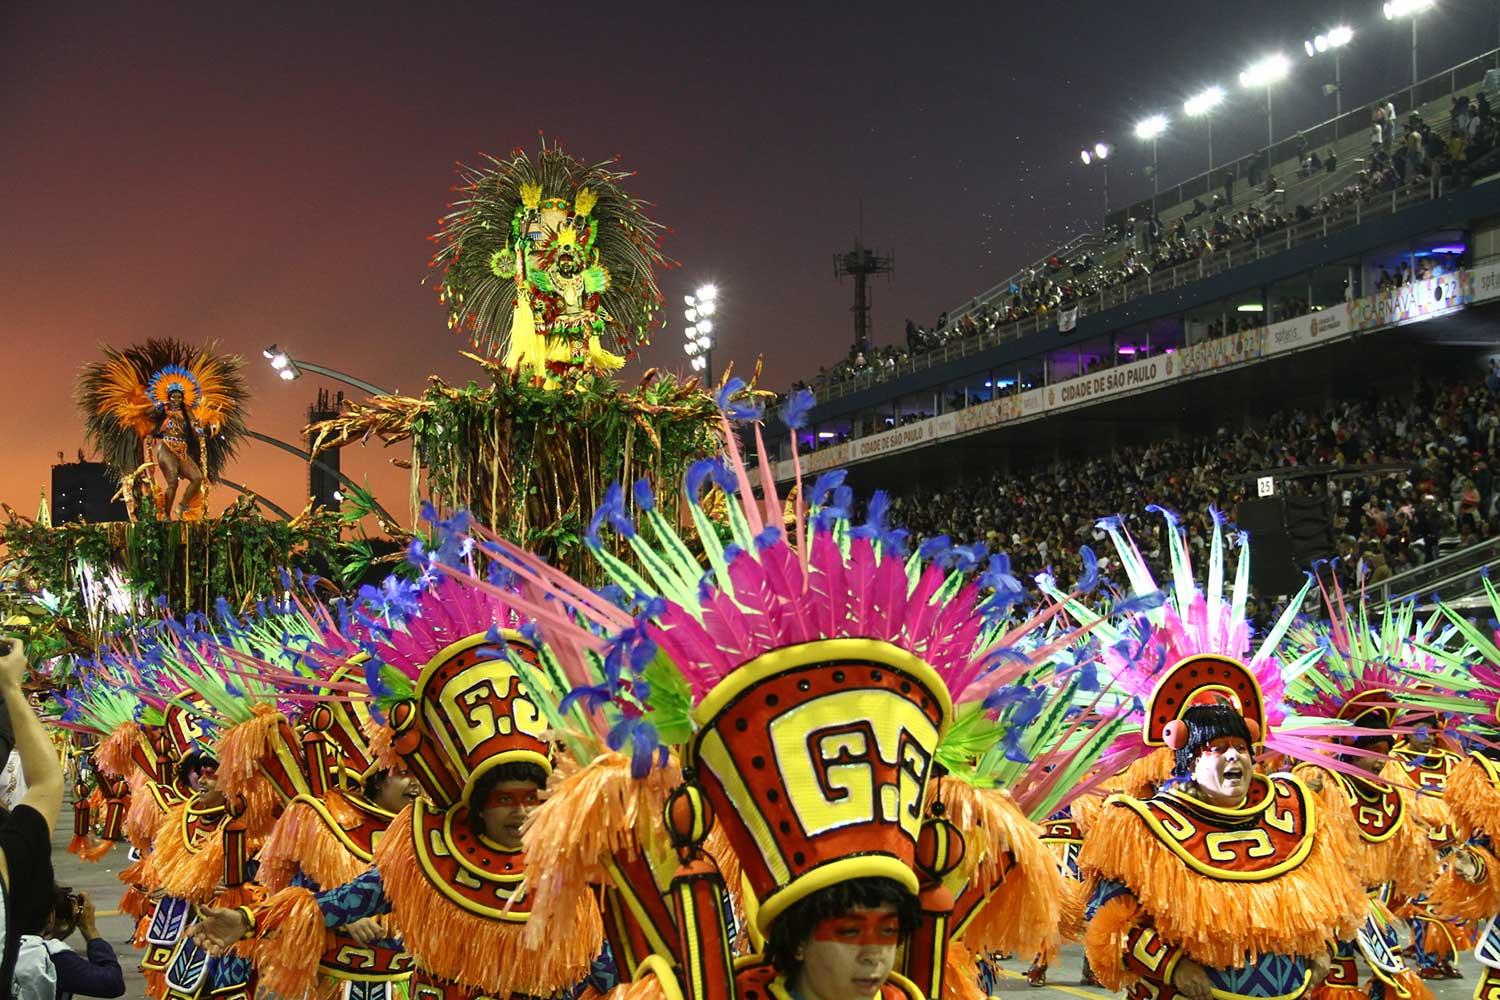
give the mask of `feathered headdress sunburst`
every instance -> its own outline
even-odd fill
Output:
[[[629,196],[619,183],[630,175],[613,169],[613,160],[588,165],[564,152],[560,146],[545,144],[534,159],[517,148],[507,160],[486,155],[481,165],[460,167],[459,194],[441,220],[442,230],[431,238],[438,246],[430,265],[441,274],[440,293],[448,309],[450,326],[468,336],[476,347],[495,360],[506,356],[517,295],[513,277],[498,275],[492,261],[511,258],[518,243],[526,239],[525,220],[549,199],[572,200],[577,242],[589,251],[591,262],[604,266],[612,278],[602,297],[600,314],[610,319],[603,346],[625,348],[645,342],[650,322],[663,303],[654,270],[669,263],[659,248],[663,227],[646,215],[647,203]]]
[[[137,469],[143,460],[141,441],[156,431],[159,415],[173,390],[182,391],[184,404],[205,435],[205,474],[214,480],[233,454],[244,431],[246,391],[240,357],[218,354],[212,344],[196,347],[173,339],[155,339],[120,350],[106,346],[104,360],[83,367],[74,396],[85,417],[87,436],[104,458],[122,477]]]

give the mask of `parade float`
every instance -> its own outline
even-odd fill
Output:
[[[613,376],[645,342],[663,304],[655,272],[672,264],[659,249],[663,229],[625,188],[613,161],[588,164],[545,141],[538,150],[460,167],[456,195],[435,234],[430,276],[450,329],[466,338],[478,377],[462,386],[433,377],[419,396],[379,395],[348,403],[339,416],[307,428],[314,455],[374,439],[402,447],[394,463],[411,471],[407,524],[397,524],[364,490],[345,488],[341,511],[307,507],[287,517],[223,475],[248,436],[243,360],[216,347],[163,338],[103,350],[101,358],[80,370],[75,395],[90,443],[112,470],[128,516],[119,522],[57,524],[11,512],[0,533],[15,592],[48,601],[69,639],[49,644],[63,652],[84,652],[119,619],[160,606],[179,614],[212,609],[220,598],[241,610],[278,592],[282,569],[306,569],[347,590],[390,570],[420,527],[418,513],[427,500],[442,509],[462,509],[587,580],[598,577],[582,539],[609,482],[646,480],[667,498],[692,462],[718,450],[721,418],[717,401],[696,382],[652,369],[623,386]],[[235,488],[248,494],[225,506],[220,488]]]
[[[626,192],[613,162],[586,164],[545,141],[535,157],[516,149],[509,157],[461,167],[456,197],[433,239],[432,275],[451,330],[467,338],[485,381],[455,387],[434,376],[420,397],[385,395],[350,404],[342,416],[310,427],[315,452],[377,437],[388,446],[409,445],[410,452],[394,461],[410,471],[412,509],[423,494],[439,507],[465,509],[519,543],[543,552],[571,573],[595,574],[581,541],[589,515],[601,504],[607,483],[645,478],[665,496],[694,460],[716,451],[720,417],[714,400],[697,383],[651,369],[629,388],[609,377],[645,342],[663,302],[654,270],[671,265],[660,249],[661,226],[646,215],[646,205]]]

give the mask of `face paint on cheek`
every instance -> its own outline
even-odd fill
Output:
[[[899,944],[900,934],[900,920],[889,913],[873,912],[869,913],[854,913],[824,919],[813,927],[812,940],[851,945],[885,947]]]

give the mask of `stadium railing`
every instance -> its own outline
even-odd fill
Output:
[[[1488,569],[1500,563],[1500,538],[1494,538],[1449,554],[1391,577],[1370,587],[1372,602],[1378,603],[1414,597],[1427,606],[1435,598],[1446,603],[1481,592],[1483,588],[1482,579]]]

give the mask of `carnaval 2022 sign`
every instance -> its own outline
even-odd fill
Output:
[[[1472,275],[1464,270],[1411,283],[1347,303],[1348,325],[1352,331],[1363,332],[1429,318],[1461,307],[1472,298]]]
[[[1050,412],[1086,405],[1114,396],[1158,387],[1172,381],[1253,362],[1267,356],[1320,346],[1356,335],[1451,313],[1468,303],[1500,298],[1500,260],[1493,260],[1469,270],[1438,276],[1266,327],[1189,345],[1173,354],[1143,360],[1062,381],[819,450],[801,457],[805,474],[922,446],[943,438],[963,436],[999,426],[1034,419]],[[790,460],[776,465],[777,480],[789,480],[793,473]]]

